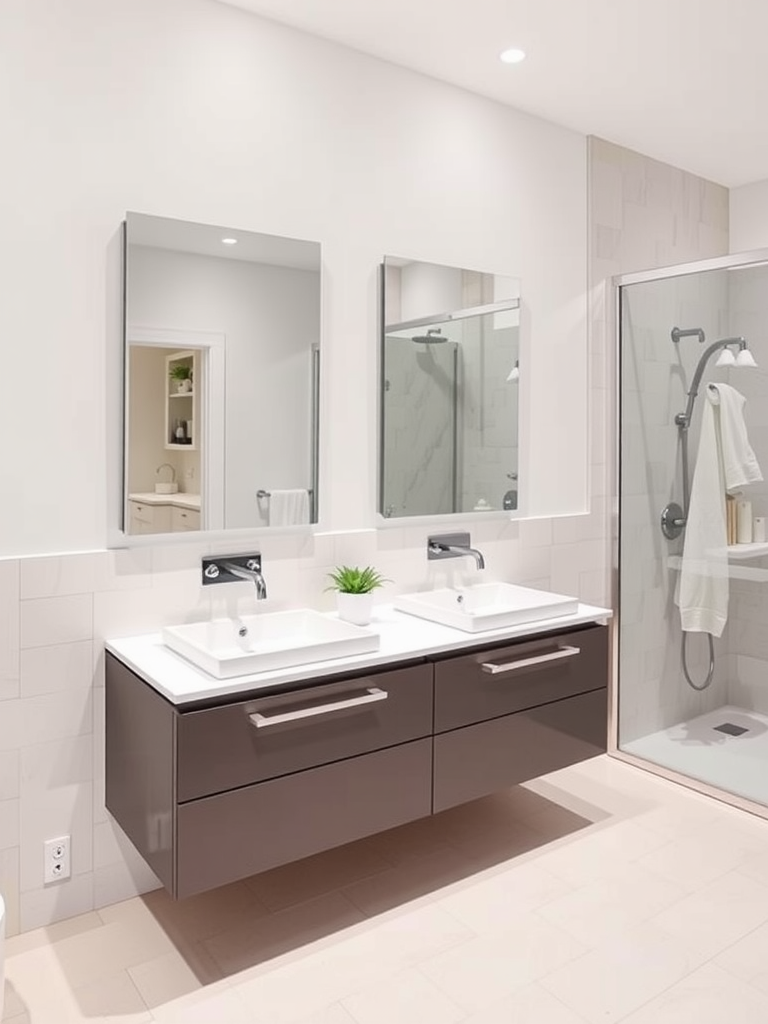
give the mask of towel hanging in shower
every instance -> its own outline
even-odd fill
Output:
[[[725,493],[748,483],[762,480],[760,469],[748,439],[743,417],[744,397],[729,385],[711,383],[706,390],[698,454],[693,479],[686,526],[682,564],[676,600],[680,608],[683,631],[705,632],[719,638],[727,621],[729,592]]]

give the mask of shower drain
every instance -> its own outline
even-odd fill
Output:
[[[733,736],[739,736],[750,731],[745,727],[739,726],[729,722],[727,722],[720,725],[713,727],[715,730]]]

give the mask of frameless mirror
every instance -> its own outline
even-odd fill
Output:
[[[514,511],[519,507],[518,450],[519,330],[520,286],[515,278],[387,256],[381,268],[382,337],[380,367],[379,511],[385,519],[482,511]]]
[[[125,224],[124,530],[128,535],[302,525],[317,520],[319,350],[320,332],[320,245],[316,243],[129,212]]]

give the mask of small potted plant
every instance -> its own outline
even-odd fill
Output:
[[[170,378],[176,382],[177,392],[188,392],[192,390],[192,367],[178,363],[171,367],[169,373]]]
[[[328,575],[332,585],[325,589],[336,591],[339,618],[357,625],[367,625],[371,622],[374,590],[383,586],[388,581],[376,570],[370,566],[364,568],[341,566]]]

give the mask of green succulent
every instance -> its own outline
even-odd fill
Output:
[[[180,381],[192,378],[192,368],[186,365],[180,364],[176,364],[170,368],[169,375],[173,380]]]
[[[333,572],[328,574],[331,584],[326,590],[335,590],[341,593],[356,594],[363,594],[368,593],[390,581],[382,576],[377,570],[370,566],[364,568],[341,566],[336,568]]]

